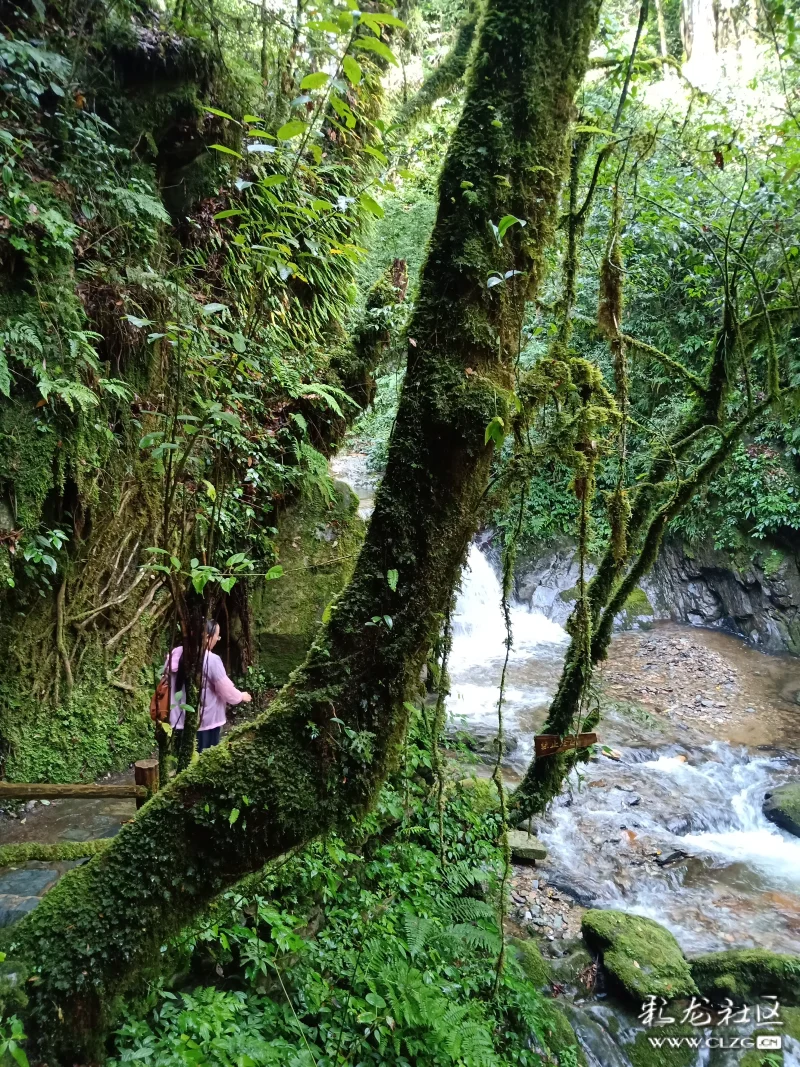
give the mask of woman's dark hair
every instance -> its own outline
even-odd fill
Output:
[[[176,694],[180,693],[185,687],[184,657],[181,655],[178,662],[177,668],[174,673],[174,685]]]

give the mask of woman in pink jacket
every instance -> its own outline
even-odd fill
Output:
[[[220,627],[213,619],[206,622],[203,644],[204,652],[197,739],[198,753],[219,743],[221,730],[226,721],[226,704],[249,703],[253,697],[247,692],[238,690],[229,679],[221,659],[213,650],[220,637]],[[182,658],[183,646],[177,646],[167,658],[164,671],[170,675],[170,724],[180,738],[184,726],[186,697]]]

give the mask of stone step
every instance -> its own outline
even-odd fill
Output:
[[[34,909],[42,898],[38,896],[22,896],[6,894],[0,894],[0,928],[10,926]]]

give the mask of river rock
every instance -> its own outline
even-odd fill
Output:
[[[692,976],[701,993],[710,999],[721,1001],[728,997],[738,1003],[753,1003],[760,997],[775,996],[781,1004],[800,1005],[800,957],[786,954],[779,954],[761,949],[733,949],[705,955],[690,961]]]
[[[511,939],[511,945],[518,960],[527,978],[539,989],[549,985],[552,980],[552,974],[549,963],[543,958],[537,944],[533,941],[520,938]]]
[[[508,834],[508,840],[511,851],[512,859],[517,862],[532,862],[545,859],[547,855],[547,848],[535,837],[522,830],[510,830]]]
[[[650,995],[662,996],[668,1000],[697,994],[697,989],[688,964],[672,934],[653,920],[615,910],[590,910],[583,915],[582,926],[584,939],[590,948],[601,955],[604,968],[619,986],[639,1005]]]
[[[767,794],[763,806],[763,812],[766,818],[793,835],[800,837],[800,784],[786,784]]]

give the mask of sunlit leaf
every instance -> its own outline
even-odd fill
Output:
[[[359,63],[351,56],[347,55],[342,62],[343,71],[350,82],[354,85],[358,85],[362,78],[362,70]]]
[[[399,67],[398,61],[388,46],[381,40],[371,38],[367,38],[355,42],[353,47],[373,52],[377,54],[390,63]]]
[[[240,153],[224,145],[217,144],[213,144],[208,147],[221,153],[233,156],[241,160],[244,158]]]
[[[283,125],[277,132],[277,136],[280,141],[288,141],[304,133],[307,127],[305,122],[298,120],[291,120]]]
[[[309,89],[313,90],[318,89],[326,85],[329,79],[329,75],[323,72],[316,72],[307,75],[303,78],[300,84],[300,89]]]
[[[368,193],[364,192],[359,196],[359,201],[362,207],[377,218],[382,218],[384,215],[384,210]]]

